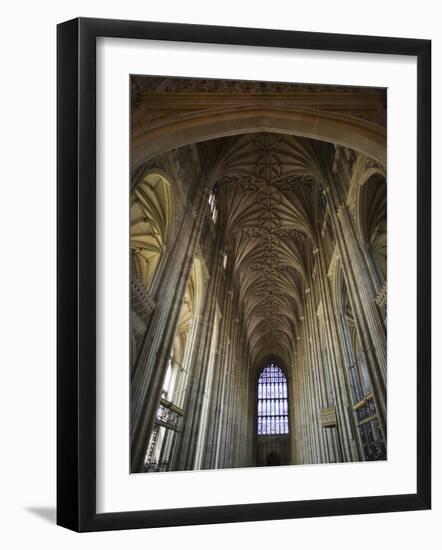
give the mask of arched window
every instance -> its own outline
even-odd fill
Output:
[[[280,435],[289,433],[288,408],[288,400],[287,379],[281,368],[274,362],[269,362],[262,371],[259,378],[258,383],[257,416],[257,435]]]

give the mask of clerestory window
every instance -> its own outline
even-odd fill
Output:
[[[210,211],[210,215],[213,223],[216,223],[217,218],[218,214],[218,186],[216,183],[211,193],[210,193],[208,202]]]

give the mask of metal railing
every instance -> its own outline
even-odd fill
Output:
[[[156,423],[169,429],[176,431],[180,431],[181,427],[181,421],[184,414],[184,411],[172,403],[163,398],[161,398],[159,406],[157,410],[156,417]]]

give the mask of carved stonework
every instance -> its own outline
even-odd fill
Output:
[[[152,298],[144,287],[139,281],[136,276],[132,274],[131,279],[131,308],[143,322],[147,324],[150,317],[152,313],[156,306],[156,302]]]
[[[384,320],[384,324],[386,324],[387,312],[387,283],[385,282],[381,288],[379,290],[376,296],[376,302],[380,309]]]
[[[351,117],[360,118],[385,126],[386,119],[385,94],[382,90],[365,88],[273,82],[262,82],[231,80],[154,77],[156,78],[132,77],[132,108],[134,113],[142,109],[142,116],[135,117],[134,126],[160,121],[188,112],[190,107],[198,111],[223,106],[228,95],[230,103],[254,100],[269,103],[273,102],[305,108],[315,108],[330,112],[336,112]]]

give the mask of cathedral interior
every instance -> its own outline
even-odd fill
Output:
[[[386,343],[387,283],[386,93],[383,89],[135,76],[131,78],[131,157],[130,234],[131,282],[131,472],[152,472],[386,460],[387,454],[387,348]]]

